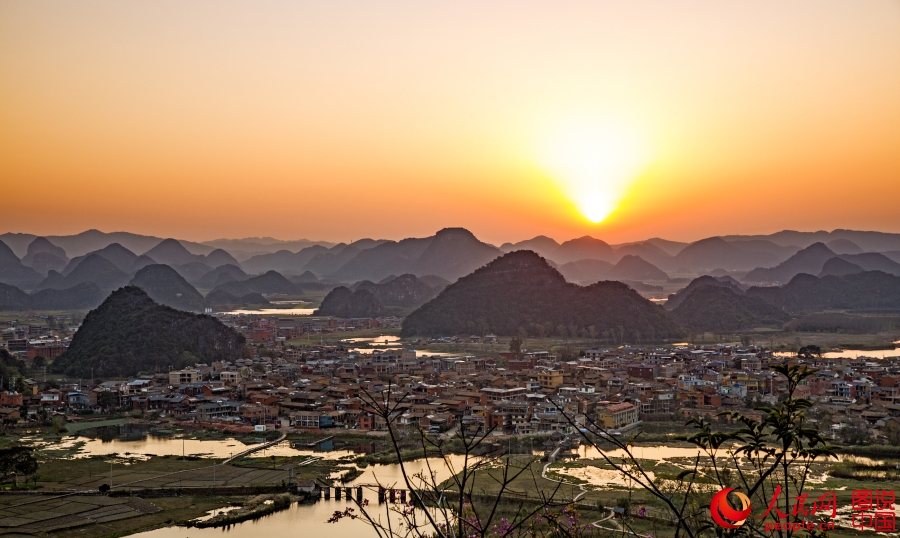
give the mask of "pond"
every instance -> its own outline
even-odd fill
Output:
[[[365,521],[345,519],[337,523],[326,523],[335,511],[342,511],[349,507],[355,507],[355,503],[346,499],[338,500],[333,497],[329,500],[323,499],[311,504],[294,504],[289,509],[269,515],[254,521],[249,521],[223,528],[212,528],[202,529],[179,527],[167,527],[133,535],[143,538],[201,538],[225,536],[229,538],[256,538],[260,536],[315,536],[321,538],[341,538],[349,536],[364,537],[377,536]],[[347,485],[364,485],[364,497],[370,501],[370,512],[374,507],[383,517],[385,505],[378,507],[376,490],[372,487],[377,482],[387,486],[398,484],[399,488],[405,489],[400,466],[396,465],[374,465],[366,468],[364,474]],[[436,473],[436,480],[440,482],[451,476],[451,471],[438,460],[431,459],[430,463]],[[406,464],[409,475],[428,470],[429,462],[419,460]],[[449,460],[454,469],[462,465],[462,457],[452,456]]]

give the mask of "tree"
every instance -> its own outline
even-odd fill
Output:
[[[510,341],[509,345],[509,349],[514,355],[518,359],[521,355],[521,350],[523,342],[521,338],[517,337],[513,337]]]
[[[816,345],[807,345],[800,348],[797,354],[800,358],[810,359],[817,358],[821,358],[822,352],[820,347]]]
[[[16,488],[18,488],[18,477],[30,475],[36,472],[38,468],[38,462],[33,453],[33,448],[22,446],[15,446],[10,448],[0,450],[0,475],[4,481],[10,476],[14,477],[14,483]]]
[[[97,397],[97,404],[106,412],[117,407],[117,400],[116,395],[112,392],[107,390],[99,393]]]

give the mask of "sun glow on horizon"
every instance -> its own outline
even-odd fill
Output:
[[[596,224],[603,222],[618,208],[632,183],[647,165],[649,160],[646,144],[634,129],[623,126],[597,123],[587,124],[565,125],[551,131],[553,133],[542,146],[542,164],[553,180],[557,182],[561,190],[585,218]]]

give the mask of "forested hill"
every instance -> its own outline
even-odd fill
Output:
[[[209,363],[220,360],[234,360],[242,356],[244,337],[212,317],[185,312],[157,304],[142,290],[135,286],[128,286],[115,291],[97,308],[88,313],[66,352],[55,359],[52,366],[53,370],[71,376],[88,377],[93,374],[102,378],[134,376],[141,372],[163,372],[192,365],[197,362]]]
[[[447,287],[435,298],[416,310],[405,319],[402,329],[402,336],[477,333],[517,334],[523,331],[530,335],[600,335],[607,333],[632,342],[655,341],[679,336],[682,332],[661,307],[655,305],[624,284],[617,282],[604,281],[585,287],[567,283],[564,277],[543,258],[531,251],[515,251],[501,257]]]

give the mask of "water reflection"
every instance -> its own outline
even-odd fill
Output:
[[[364,337],[343,339],[342,342],[353,343],[364,343],[366,342],[377,345],[382,344],[396,344],[401,340],[399,336],[391,335],[380,335],[376,337]]]
[[[299,315],[308,316],[313,315],[316,309],[310,308],[270,308],[268,309],[256,309],[252,310],[246,309],[242,309],[225,312],[218,312],[218,314],[233,315],[249,315],[253,314],[258,315],[289,315],[294,316]]]
[[[847,358],[852,359],[864,357],[878,359],[883,359],[893,357],[900,357],[900,347],[896,347],[892,349],[873,350],[851,349],[846,349],[835,351],[822,353],[822,357],[826,359],[832,359]],[[795,354],[791,352],[775,352],[776,356],[792,357]],[[899,342],[893,342],[895,345]]]
[[[257,520],[240,523],[229,527],[200,529],[179,527],[167,527],[133,535],[142,538],[205,538],[225,535],[229,538],[256,538],[260,536],[315,536],[321,538],[339,538],[349,536],[363,537],[378,536],[363,520],[345,520],[332,524],[326,522],[335,511],[341,511],[348,507],[355,507],[354,501],[331,499],[307,504],[294,504],[289,509],[269,515]],[[400,465],[370,465],[362,475],[349,484],[355,486],[373,486],[377,481],[386,486],[395,485],[406,490]],[[452,472],[439,458],[428,461],[419,460],[405,464],[408,475],[434,471],[438,483],[450,477]],[[370,487],[365,487],[364,496],[376,507],[377,492]],[[450,456],[449,460],[452,467],[459,471],[463,461],[463,456]],[[369,510],[371,514],[379,513],[384,516],[384,505]]]
[[[159,456],[192,456],[219,459],[228,458],[253,446],[245,444],[235,439],[207,440],[191,439],[180,437],[160,437],[151,434],[139,439],[117,438],[112,439],[73,437],[67,437],[58,443],[45,445],[44,449],[52,450],[77,448],[78,452],[71,457],[83,458],[99,455],[107,455],[116,454],[120,456],[128,454],[132,457],[143,458],[154,455]],[[310,449],[300,449],[292,447],[289,441],[284,441],[255,453],[253,457],[316,455],[329,460],[355,456],[354,450],[336,450],[326,451]]]

